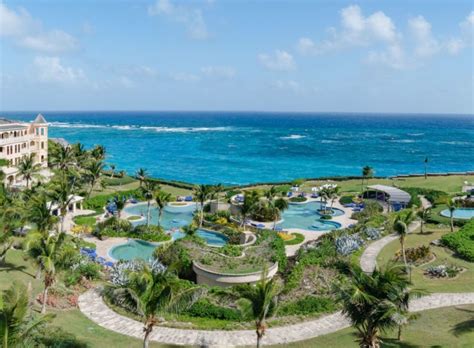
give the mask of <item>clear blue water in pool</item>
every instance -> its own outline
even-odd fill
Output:
[[[298,228],[307,230],[322,231],[327,231],[339,228],[341,225],[337,222],[325,220],[321,220],[321,215],[316,211],[321,208],[321,204],[318,202],[308,202],[310,203],[298,204],[290,204],[288,209],[283,212],[282,216],[283,222],[277,225],[283,228]],[[333,208],[333,216],[339,216],[344,214],[343,210]]]
[[[349,113],[235,112],[214,112],[106,111],[68,112],[43,112],[50,125],[49,133],[50,137],[61,137],[72,143],[81,142],[87,147],[100,143],[107,148],[107,162],[116,164],[118,170],[124,170],[133,175],[142,166],[154,177],[197,183],[243,184],[247,183],[285,181],[301,178],[342,175],[360,175],[361,167],[368,165],[374,168],[377,175],[386,176],[411,173],[424,173],[423,160],[429,156],[429,172],[464,171],[474,170],[472,151],[474,144],[474,115],[416,115]],[[1,116],[30,121],[36,116],[35,112],[5,112]]]
[[[453,214],[453,217],[457,219],[469,219],[474,218],[474,208],[456,208]],[[449,209],[444,209],[446,210],[441,211],[441,215],[446,217],[450,217],[450,213]]]
[[[188,206],[165,206],[161,219],[161,225],[166,231],[174,228],[179,228],[189,224],[192,220],[194,212],[196,208],[195,204]],[[127,213],[133,215],[146,217],[147,213],[147,203],[139,203],[137,204],[128,206],[123,211]],[[158,221],[159,210],[156,205],[152,204],[150,213],[151,219],[150,223],[157,225]],[[137,225],[146,223],[146,220],[141,220],[137,221],[132,221],[132,224]]]
[[[112,248],[109,253],[111,257],[117,260],[127,260],[140,259],[147,260],[151,258],[155,249],[160,243],[152,243],[140,240],[129,240],[127,243],[118,245]],[[228,239],[225,235],[204,229],[199,229],[196,234],[205,240],[208,245],[218,247],[222,247],[227,243]],[[185,237],[184,233],[178,231],[173,233],[172,238],[175,240]]]

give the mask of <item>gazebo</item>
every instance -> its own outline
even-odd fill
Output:
[[[402,190],[395,187],[384,185],[372,185],[367,187],[366,191],[362,194],[364,199],[372,199],[385,204],[389,210],[396,211],[403,209],[407,207],[411,199],[410,194]]]

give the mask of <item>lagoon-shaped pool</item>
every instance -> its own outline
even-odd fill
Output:
[[[340,228],[341,224],[337,222],[328,220],[322,220],[318,210],[321,209],[321,202],[313,202],[298,204],[289,204],[289,208],[283,212],[282,217],[283,221],[277,225],[283,228],[297,228],[306,230],[321,231],[328,231]],[[344,214],[344,211],[336,208],[332,208],[332,216],[340,216]]]
[[[185,206],[177,206],[169,205],[164,208],[161,220],[161,226],[166,230],[182,227],[191,223],[196,206],[193,202]],[[137,221],[131,221],[133,225],[146,224],[147,206],[146,202],[127,206],[123,211],[129,215],[142,216],[145,218]],[[158,224],[158,214],[159,210],[155,204],[152,203],[150,213],[150,223],[156,225]]]
[[[156,247],[162,243],[153,243],[141,240],[131,239],[126,243],[114,246],[109,251],[109,256],[116,260],[130,260],[137,259],[148,260],[151,258]],[[208,245],[216,247],[222,247],[227,243],[228,239],[226,236],[220,233],[203,229],[199,229],[196,234],[205,240]],[[186,235],[183,232],[177,231],[172,234],[172,239],[176,240],[184,237]]]
[[[453,213],[453,217],[456,219],[469,219],[474,218],[474,208],[456,208]],[[445,217],[451,217],[449,209],[446,209],[442,211],[441,210],[440,214]]]

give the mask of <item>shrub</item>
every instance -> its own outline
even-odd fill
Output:
[[[83,277],[89,280],[95,280],[100,279],[101,275],[101,265],[91,262],[87,260],[82,260],[82,261],[72,266],[70,271],[73,271],[66,276],[65,282],[68,286],[77,284]]]
[[[372,227],[367,227],[364,232],[368,240],[375,240],[380,238],[382,234],[380,230]]]
[[[178,240],[170,245],[160,246],[155,250],[154,255],[163,265],[176,272],[179,277],[185,279],[193,279],[194,275],[192,268],[192,259],[190,254],[188,250],[185,246],[183,240]]]
[[[465,259],[469,261],[474,262],[474,219],[472,219],[467,223],[457,232],[451,233],[444,235],[441,239],[442,243],[448,247],[453,250],[460,256]]]
[[[339,200],[340,204],[345,205],[343,204],[348,204],[353,203],[354,196],[350,195],[343,195],[345,196],[341,196]]]
[[[437,205],[437,204],[446,202],[449,197],[449,195],[445,192],[437,190],[425,188],[411,187],[403,188],[403,190],[409,193],[411,197],[411,200],[409,206],[410,208],[414,205],[421,206],[421,202],[418,196],[423,194],[429,202],[430,201],[433,205]]]
[[[278,313],[282,315],[304,315],[318,313],[325,313],[334,311],[336,308],[335,302],[332,298],[323,297],[307,296],[299,300],[282,305]]]
[[[462,271],[462,269],[454,265],[440,265],[436,266],[431,266],[426,269],[425,274],[433,278],[452,278],[454,277]]]
[[[304,235],[300,233],[291,233],[292,239],[286,240],[284,241],[285,245],[296,245],[302,243],[305,239]]]
[[[183,313],[192,317],[207,318],[222,320],[235,321],[239,321],[241,318],[240,312],[236,309],[228,308],[216,305],[212,303],[207,299],[200,299],[189,308],[189,309]]]
[[[307,198],[306,197],[298,196],[296,197],[292,197],[288,200],[291,202],[297,203],[306,202],[307,200]]]
[[[405,254],[408,262],[417,264],[427,262],[431,258],[432,254],[429,246],[425,246],[421,246],[412,248],[408,248],[405,250]],[[401,261],[403,257],[401,251],[400,251],[396,253],[396,259]]]
[[[332,216],[330,215],[325,215],[327,214],[323,215],[320,217],[320,220],[331,220],[332,218]]]
[[[345,256],[350,254],[358,250],[364,243],[363,239],[357,234],[351,234],[353,235],[348,235],[342,236],[336,239],[335,243],[336,249],[338,253]]]
[[[224,234],[227,238],[228,236],[228,244],[232,244],[236,245],[240,244],[241,238],[241,232],[229,227],[227,227],[219,231],[220,232]]]
[[[219,253],[220,252],[225,255],[229,256],[236,257],[240,256],[242,253],[242,248],[236,245],[235,245],[228,244],[223,247],[219,249]]]

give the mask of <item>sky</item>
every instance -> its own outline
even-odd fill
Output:
[[[474,114],[473,42],[474,14],[472,1],[444,0],[341,1],[337,0],[291,1],[210,0],[194,1],[161,0],[115,1],[110,0],[0,1],[0,111],[103,110],[190,110],[346,112],[451,113]]]

